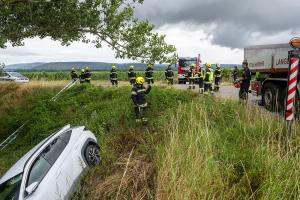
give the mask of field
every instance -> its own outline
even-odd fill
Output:
[[[131,102],[129,87],[107,88],[90,85],[79,85],[64,93],[56,103],[48,100],[66,83],[61,81],[50,83],[24,85],[4,84],[0,86],[0,142],[25,121],[29,120],[19,138],[10,146],[0,153],[0,176],[21,156],[41,140],[59,128],[67,124],[78,125],[84,125],[95,133],[100,142],[101,148],[102,163],[88,171],[82,180],[74,199],[208,199],[299,199],[300,189],[300,166],[299,145],[300,137],[296,133],[300,130],[298,126],[293,127],[292,151],[286,155],[285,146],[286,127],[281,118],[272,114],[233,101],[220,99],[208,96],[200,96],[192,92],[154,86],[148,98],[150,105],[149,115],[150,123],[146,126],[136,124]],[[124,178],[123,175],[128,162],[127,169]]]
[[[26,76],[32,80],[45,80],[47,81],[52,80],[65,80],[70,79],[69,74],[69,72],[22,72],[22,74]],[[94,80],[109,80],[109,75],[110,73],[106,71],[96,71],[91,73],[93,74],[92,78]],[[154,71],[154,74],[155,80],[165,80],[165,78],[164,71]],[[229,69],[223,69],[222,74],[223,80],[230,80],[231,78],[231,70]],[[118,72],[119,80],[123,81],[128,80],[127,76],[127,72],[123,71]],[[137,71],[137,75],[140,76],[144,76],[144,72],[142,71]],[[177,73],[178,72],[174,71],[175,77],[177,77]]]

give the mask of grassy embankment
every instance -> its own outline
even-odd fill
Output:
[[[97,135],[101,143],[103,161],[100,165],[90,170],[83,180],[80,189],[73,199],[116,199],[117,194],[119,199],[298,199],[300,192],[299,183],[300,175],[299,138],[296,134],[300,127],[294,127],[294,135],[292,143],[292,152],[288,156],[284,152],[284,142],[285,128],[281,120],[272,115],[252,108],[248,108],[235,102],[222,100],[209,97],[199,97],[192,93],[163,88],[154,88],[149,97],[151,108],[149,114],[151,123],[147,126],[136,125],[134,118],[129,97],[129,87],[107,89],[83,86],[76,87],[65,93],[58,102],[52,103],[46,101],[59,89],[38,87],[34,89],[12,86],[0,86],[0,135],[1,139],[16,128],[22,121],[31,120],[16,142],[0,154],[0,175],[25,152],[47,135],[68,123],[85,125]],[[127,169],[123,178],[125,168]]]

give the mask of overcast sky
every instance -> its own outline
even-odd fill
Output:
[[[279,43],[287,43],[291,37],[300,36],[300,23],[298,15],[300,8],[299,0],[190,0],[145,0],[144,5],[138,5],[136,9],[136,15],[140,18],[148,20],[156,25],[156,31],[162,34],[166,34],[166,38],[167,42],[176,46],[178,50],[179,56],[195,56],[200,53],[203,61],[213,63],[217,62],[222,63],[240,63],[243,58],[243,47],[249,45]],[[6,49],[0,49],[0,62],[4,62],[8,64],[26,62],[47,62],[70,61],[91,61],[126,62],[129,60],[116,60],[112,51],[108,48],[97,49],[92,45],[80,43],[74,43],[68,47],[62,47],[59,42],[52,41],[49,39],[31,39],[25,41],[25,46],[21,47],[9,47]]]

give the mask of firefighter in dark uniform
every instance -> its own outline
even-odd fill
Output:
[[[244,60],[242,64],[243,70],[243,72],[241,81],[241,85],[239,93],[239,96],[240,100],[247,100],[248,95],[249,91],[250,84],[251,80],[251,72],[249,68],[248,67],[248,63],[246,59],[245,62]]]
[[[117,67],[116,66],[112,66],[112,68],[110,72],[110,80],[112,84],[112,86],[118,86],[118,78]]]
[[[136,81],[136,72],[134,70],[134,66],[131,65],[128,72],[128,77],[130,84],[130,85],[134,85]]]
[[[237,66],[235,66],[233,72],[232,77],[233,75],[233,82],[235,82],[236,81],[238,77],[238,72],[239,74]]]
[[[195,82],[196,74],[195,69],[195,65],[194,63],[190,65],[190,68],[188,72],[189,85],[189,89],[195,89]]]
[[[71,69],[70,76],[73,82],[75,82],[78,78],[78,73],[77,75],[76,71],[74,67],[72,68]]]
[[[91,81],[91,77],[92,75],[89,68],[87,67],[86,66],[85,73],[85,81],[86,83],[90,83]]]
[[[80,75],[79,76],[80,82],[82,85],[85,81],[85,69],[81,69]]]
[[[168,65],[167,69],[165,71],[165,76],[168,82],[168,85],[173,85],[174,73],[171,68],[171,65]]]
[[[148,84],[152,84],[150,83],[154,84],[153,69],[153,64],[149,64],[146,66],[148,66],[146,70],[145,69],[145,74],[146,80]]]
[[[211,64],[207,63],[204,65],[206,66],[204,78],[204,94],[207,94],[212,92],[213,76],[214,78],[213,74],[213,70],[211,68]]]
[[[148,109],[148,104],[146,101],[146,94],[148,94],[151,90],[151,85],[149,85],[146,89],[143,85],[145,81],[143,77],[137,77],[136,82],[131,91],[131,97],[134,104],[134,108],[136,116],[136,122],[140,122],[147,123],[148,121],[148,120],[145,114],[147,107]]]
[[[221,81],[221,71],[222,73],[221,67],[219,63],[218,64],[217,62],[215,71],[214,73],[215,77],[215,81],[214,90],[215,92],[219,92]]]
[[[200,65],[199,74],[199,93],[202,94],[204,93],[204,83],[205,69],[201,66]]]

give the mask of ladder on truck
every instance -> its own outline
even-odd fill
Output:
[[[2,151],[3,150],[17,138],[21,129],[29,122],[27,121],[22,125],[14,132],[8,137],[0,144],[0,151]],[[74,80],[73,80],[70,82],[61,90],[54,96],[52,97],[50,101],[54,101],[55,102],[58,98],[60,94],[74,86],[78,81],[78,79]]]

